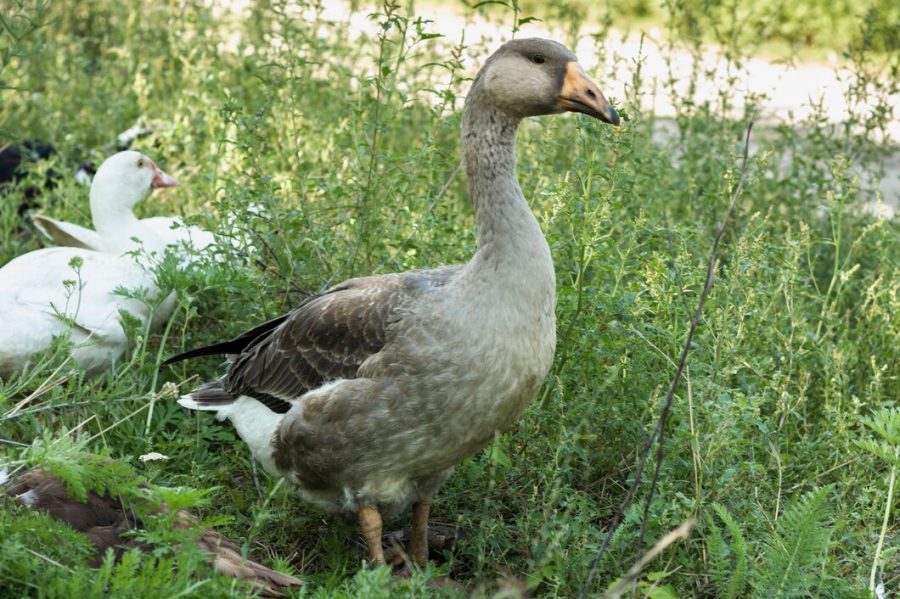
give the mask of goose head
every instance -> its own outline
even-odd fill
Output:
[[[550,40],[538,38],[528,38],[509,41],[499,48],[487,61],[477,76],[473,85],[473,91],[480,92],[481,100],[488,102],[510,117],[519,119],[525,117],[559,113],[567,111],[583,113],[613,125],[619,125],[619,116],[606,99],[596,84],[588,78],[574,54],[561,44]]]
[[[146,197],[153,189],[177,186],[178,181],[161,170],[150,158],[136,151],[122,151],[106,159],[97,171],[91,185],[90,202],[93,223],[107,251],[121,252],[134,248],[133,238],[139,239],[153,249],[162,249],[165,244],[147,227],[141,224],[132,212],[135,205]]]
[[[177,186],[178,181],[158,168],[154,161],[143,154],[135,151],[122,151],[106,159],[97,171],[91,185],[90,197],[92,212],[115,212],[125,210],[130,212],[137,203],[145,198],[153,189]]]

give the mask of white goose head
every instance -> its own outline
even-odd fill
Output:
[[[165,246],[151,230],[141,224],[132,211],[134,206],[148,195],[153,189],[177,186],[178,181],[158,168],[153,160],[136,151],[122,151],[106,159],[97,171],[91,186],[90,199],[92,218],[96,230],[104,241],[107,251],[120,252],[136,248],[132,238],[139,238],[150,250],[160,250]]]
[[[136,204],[147,196],[153,188],[178,186],[178,181],[158,168],[154,161],[143,154],[135,151],[123,151],[113,155],[104,161],[96,173],[91,186],[90,195],[92,211],[98,209],[104,211],[125,210],[130,211]]]

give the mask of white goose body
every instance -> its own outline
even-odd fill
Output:
[[[152,274],[124,257],[71,248],[45,248],[16,258],[0,269],[0,288],[5,289],[0,305],[3,320],[0,324],[0,377],[5,378],[26,368],[36,355],[49,349],[54,337],[69,335],[73,346],[71,355],[75,362],[91,376],[106,369],[123,354],[128,345],[128,340],[120,322],[120,312],[124,310],[146,325],[164,323],[174,308],[174,297],[168,297],[154,310],[151,304],[157,302],[159,290]],[[132,291],[146,290],[149,302],[118,295],[115,291],[121,288]],[[79,275],[71,265],[75,257],[82,262]]]
[[[564,46],[545,40],[533,39],[508,42],[490,58],[473,83],[463,115],[462,138],[469,193],[474,205],[479,235],[479,250],[466,265],[352,279],[305,301],[298,308],[231,341],[186,353],[169,361],[218,352],[232,355],[227,374],[179,400],[186,407],[217,412],[218,418],[230,420],[258,460],[272,473],[289,479],[304,498],[327,510],[357,513],[374,563],[383,562],[380,545],[381,513],[392,513],[414,504],[410,554],[419,565],[425,563],[427,514],[431,498],[458,462],[487,445],[497,433],[514,423],[541,386],[552,362],[555,345],[555,276],[549,248],[517,182],[514,139],[521,118],[572,109],[618,125],[618,117]]]
[[[131,207],[146,196],[152,188],[176,185],[177,181],[160,171],[150,159],[136,152],[122,152],[109,158],[98,171],[91,188],[92,205],[113,196],[128,207],[114,216],[95,223],[105,240],[105,252],[69,247],[41,249],[19,256],[0,268],[0,312],[4,317],[0,322],[0,377],[6,378],[25,369],[40,353],[47,350],[55,337],[68,336],[73,345],[71,358],[89,374],[97,374],[122,356],[129,343],[121,322],[121,311],[128,312],[146,328],[165,322],[174,308],[175,296],[162,297],[146,258],[164,250],[165,244],[151,231],[142,226],[131,212]],[[136,258],[127,253],[137,249],[143,253]],[[123,290],[142,297],[125,297]]]

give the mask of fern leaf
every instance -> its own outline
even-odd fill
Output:
[[[747,547],[740,527],[724,506],[715,502],[712,507],[716,514],[725,526],[730,538],[730,544],[727,545],[720,529],[712,516],[707,515],[708,532],[706,536],[707,546],[711,560],[711,573],[719,595],[725,599],[733,599],[744,596],[744,591],[747,584],[747,574],[748,564]]]
[[[68,436],[52,437],[49,432],[45,431],[43,436],[35,439],[31,446],[23,452],[25,462],[49,471],[66,483],[69,493],[81,501],[85,500],[88,490],[87,475],[85,465],[85,458],[88,454],[85,441],[74,439]]]
[[[825,500],[833,488],[828,486],[808,492],[786,511],[766,540],[762,566],[756,570],[753,582],[754,597],[763,597],[776,599],[807,596],[813,584],[818,582],[817,570],[828,549],[832,530],[830,523],[831,511]]]

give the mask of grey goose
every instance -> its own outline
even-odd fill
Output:
[[[302,498],[325,510],[356,515],[367,543],[370,564],[383,564],[382,519],[413,505],[409,555],[420,567],[427,561],[427,522],[432,497],[460,461],[480,450],[517,419],[540,388],[551,365],[555,348],[555,275],[549,247],[517,181],[515,146],[518,124],[525,117],[574,111],[617,126],[620,118],[568,49],[553,41],[537,38],[508,41],[490,56],[474,80],[462,113],[462,144],[469,194],[474,205],[478,231],[478,250],[467,264],[350,279],[304,301],[295,309],[232,340],[176,356],[167,362],[208,354],[229,354],[227,373],[178,400],[186,408],[216,412],[220,420],[229,419],[254,456],[271,474],[288,479]]]

